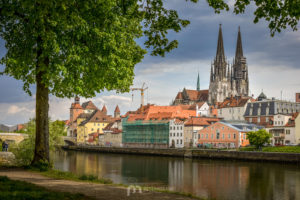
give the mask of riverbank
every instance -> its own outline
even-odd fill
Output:
[[[220,159],[235,160],[258,161],[282,162],[285,163],[295,163],[300,164],[300,154],[298,153],[261,152],[249,151],[242,151],[222,150],[200,149],[157,149],[135,148],[123,148],[109,147],[87,146],[63,146],[62,148],[65,150],[81,151],[92,152],[111,153],[122,154],[148,155],[163,156],[178,157],[198,159],[202,158],[211,159]]]
[[[132,200],[136,200],[140,199],[147,200],[161,199],[170,200],[191,200],[196,198],[184,196],[179,194],[164,192],[160,192],[149,190],[151,189],[146,190],[142,188],[140,193],[139,187],[135,186],[131,186],[130,188],[123,186],[112,185],[108,185],[90,182],[73,181],[71,180],[58,179],[44,176],[37,172],[34,172],[22,169],[8,168],[0,168],[0,176],[5,176],[12,180],[22,181],[36,185],[44,188],[48,190],[53,191],[68,193],[73,193],[81,194],[89,198],[100,200],[105,200],[109,199],[114,200],[121,200],[125,199]]]

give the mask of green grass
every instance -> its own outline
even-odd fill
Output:
[[[272,146],[268,147],[264,147],[262,148],[262,152],[274,152],[291,153],[300,153],[300,146]],[[254,148],[256,147],[249,146],[251,147],[245,147],[238,149],[241,151],[260,151]]]
[[[37,186],[33,184],[21,181],[17,181],[8,179],[6,176],[0,176],[0,199],[3,200],[79,200],[92,199],[87,197],[80,194],[73,194],[69,193],[57,192],[50,191],[42,187]]]
[[[70,172],[66,172],[57,170],[51,169],[47,171],[39,171],[36,169],[31,169],[31,171],[37,171],[41,174],[48,177],[58,179],[70,180],[77,181],[81,181],[97,183],[106,184],[112,184],[113,182],[109,179],[100,178],[100,180],[98,177],[91,175],[85,175],[79,176],[75,174]]]

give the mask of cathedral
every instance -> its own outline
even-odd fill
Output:
[[[172,105],[184,104],[191,105],[200,102],[205,101],[212,105],[222,102],[228,97],[234,96],[247,97],[249,92],[248,66],[247,65],[246,59],[243,54],[242,42],[240,28],[238,30],[236,49],[235,56],[231,65],[226,59],[223,42],[222,28],[220,24],[219,29],[217,47],[216,56],[213,61],[211,66],[210,79],[209,90],[200,90],[200,82],[199,75],[198,73],[197,86],[197,90],[189,90],[184,88],[182,92],[179,92],[172,103]]]
[[[231,96],[248,96],[249,90],[248,68],[247,66],[246,59],[243,55],[242,41],[241,36],[240,27],[238,33],[237,40],[235,57],[231,66],[230,66],[228,61],[226,61],[223,42],[222,28],[220,24],[219,30],[217,47],[216,56],[211,66],[210,82],[209,87],[208,104],[215,104],[218,102],[223,102],[224,99]]]

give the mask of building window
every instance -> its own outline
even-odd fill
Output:
[[[266,122],[269,122],[269,118],[267,116],[266,118]]]
[[[212,135],[214,134],[211,134],[211,138],[212,140],[214,136]]]
[[[179,140],[177,138],[177,144],[179,144]]]
[[[290,130],[286,130],[286,134],[289,135],[290,134]]]
[[[208,139],[208,134],[206,134],[206,139]]]
[[[236,138],[236,134],[234,132],[233,137],[235,140]]]
[[[258,117],[257,120],[258,123],[260,123],[260,117]]]
[[[172,135],[172,133],[170,133],[170,138]]]
[[[220,135],[219,130],[217,130],[216,137],[216,139],[219,139]]]
[[[201,134],[201,138],[203,139],[204,138],[204,134]]]
[[[180,144],[182,144],[182,140],[180,140]]]
[[[181,125],[180,129],[182,130],[183,128]]]
[[[175,133],[173,133],[174,138],[175,137]]]
[[[198,139],[200,139],[200,134],[198,134]]]
[[[179,137],[179,133],[177,133],[177,137]]]
[[[225,136],[223,132],[222,139],[225,139]]]
[[[91,132],[92,131],[95,129],[91,128]]]
[[[182,136],[182,131],[180,134],[181,138]]]
[[[179,130],[179,127],[177,125],[177,130]]]
[[[228,134],[228,139],[230,139],[231,135],[232,134]]]
[[[172,127],[170,125],[170,130],[172,130]]]

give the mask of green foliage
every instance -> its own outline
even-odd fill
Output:
[[[20,181],[11,180],[4,176],[0,176],[0,199],[3,200],[9,200],[13,199],[17,200],[21,199],[40,200],[40,199],[47,200],[58,200],[56,199],[65,200],[79,200],[90,199],[80,194],[75,194],[49,191],[44,188],[26,182]]]
[[[268,25],[272,37],[277,32],[281,32],[282,29],[286,29],[287,27],[291,27],[295,32],[297,29],[297,25],[300,19],[300,1],[298,0],[252,0],[254,1],[246,0],[235,0],[233,11],[236,14],[244,13],[247,6],[249,6],[252,1],[256,9],[254,13],[255,18],[254,19],[254,23],[258,23],[262,19],[266,20],[269,24]],[[210,6],[214,8],[218,14],[221,10],[229,10],[229,7],[225,0],[207,0]]]
[[[271,134],[269,133],[264,129],[261,129],[257,131],[248,132],[247,135],[247,139],[249,140],[250,144],[256,147],[256,149],[262,148],[261,147],[265,144],[269,144],[270,142]]]
[[[27,128],[25,132],[28,136],[28,138],[23,141],[19,144],[13,144],[10,148],[15,155],[19,165],[25,165],[25,166],[30,164],[33,158],[35,143],[35,119],[31,119],[27,124]],[[49,139],[50,143],[49,144],[50,150],[54,150],[55,149],[55,145],[62,145],[64,142],[62,138],[62,136],[66,135],[65,126],[64,127],[64,122],[58,121],[50,121],[50,135]],[[46,170],[52,165],[49,165],[49,163],[45,161],[41,161],[41,162],[36,164],[34,167],[38,168],[42,170]]]

